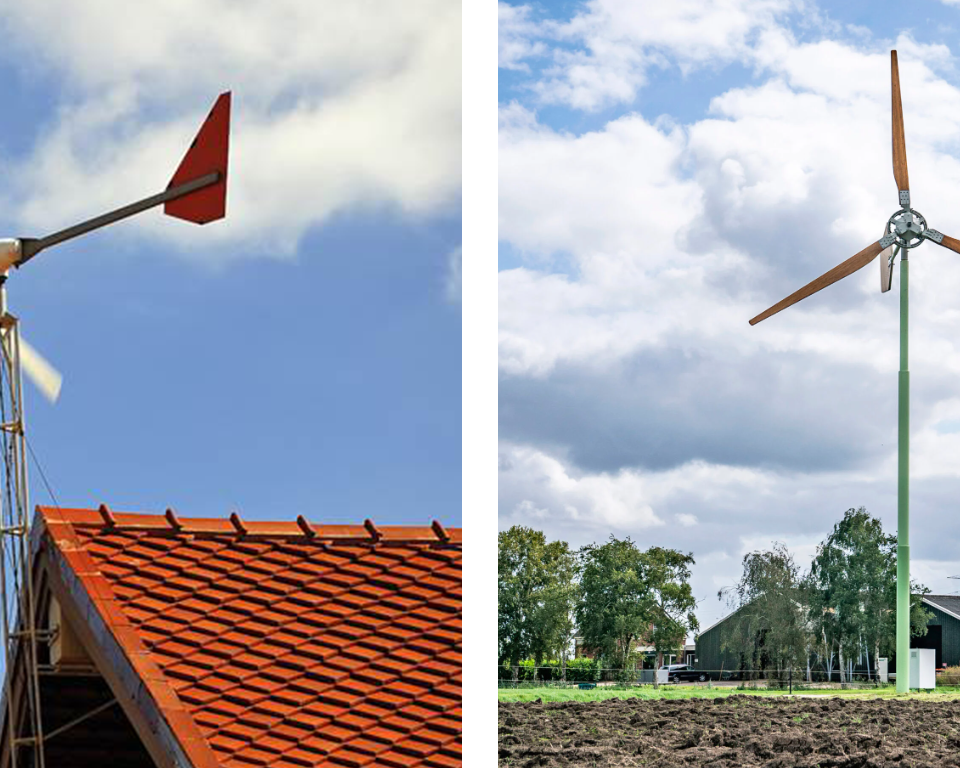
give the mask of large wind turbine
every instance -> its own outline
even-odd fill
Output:
[[[750,320],[750,324],[754,325],[864,267],[883,252],[880,264],[882,293],[891,288],[893,267],[897,254],[901,253],[900,315],[900,350],[898,440],[898,513],[896,646],[898,671],[896,681],[898,693],[908,692],[909,683],[910,605],[909,548],[909,382],[908,359],[908,251],[927,240],[960,253],[960,241],[927,227],[925,218],[911,207],[897,56],[895,49],[891,54],[892,82],[892,127],[893,171],[898,190],[900,208],[889,218],[882,238]]]

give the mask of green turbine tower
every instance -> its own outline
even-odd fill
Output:
[[[896,50],[891,52],[893,170],[898,189],[900,208],[888,220],[882,238],[749,321],[754,325],[866,266],[880,254],[881,292],[889,291],[892,283],[893,267],[897,254],[901,254],[900,311],[900,364],[898,394],[898,516],[896,643],[898,668],[896,684],[898,693],[907,692],[909,683],[910,609],[909,532],[909,384],[908,351],[908,251],[927,239],[960,254],[960,241],[927,227],[925,218],[911,207],[897,56]]]

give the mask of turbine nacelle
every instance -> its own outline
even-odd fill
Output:
[[[922,215],[912,209],[900,209],[889,218],[887,225],[887,233],[894,236],[896,244],[902,248],[913,248],[920,244],[922,235],[926,227],[926,220]]]
[[[17,346],[21,369],[40,391],[51,403],[58,399],[62,383],[62,376],[46,359],[21,337]],[[22,245],[19,239],[3,237],[0,241],[0,284],[5,281],[8,271],[20,262],[22,255]],[[3,332],[9,333],[12,326],[7,326]],[[13,353],[12,348],[8,345],[8,353]]]
[[[11,267],[15,266],[20,260],[22,256],[22,247],[20,239],[8,238],[0,239],[0,274],[5,275]]]

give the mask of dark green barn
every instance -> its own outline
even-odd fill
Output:
[[[911,639],[911,648],[931,648],[936,651],[936,667],[960,665],[960,596],[952,595],[924,595],[923,600],[924,607],[935,615],[927,623],[927,636]]]
[[[743,666],[739,655],[729,650],[721,651],[722,634],[728,627],[727,621],[737,613],[734,612],[702,631],[696,639],[696,668],[709,672],[714,679],[719,679],[722,671],[726,677],[726,673],[739,671]]]
[[[927,634],[922,637],[911,638],[911,648],[926,648],[936,650],[936,667],[960,665],[960,595],[924,595],[923,600],[924,607],[934,615],[927,623]],[[723,633],[728,621],[734,614],[730,614],[701,632],[696,642],[696,667],[719,677],[719,670],[735,672],[742,667],[739,657],[731,651],[721,652],[720,647]],[[891,658],[890,671],[896,671],[895,658]]]

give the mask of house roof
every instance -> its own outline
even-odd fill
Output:
[[[252,522],[239,519],[208,519],[115,513],[102,506],[99,510],[38,508],[43,525],[39,542],[51,583],[68,616],[81,624],[92,654],[113,669],[114,685],[126,689],[125,709],[133,701],[175,766],[247,768],[251,766],[459,766],[461,762],[461,531],[440,526],[318,526],[299,518],[296,522]]]

